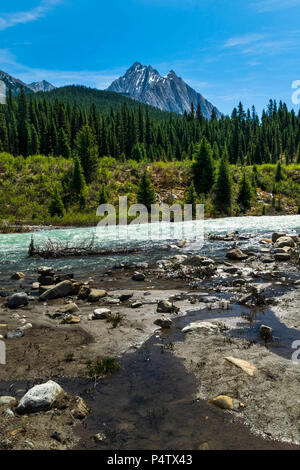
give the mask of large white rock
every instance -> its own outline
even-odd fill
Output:
[[[215,324],[210,322],[204,321],[198,321],[200,322],[195,322],[188,325],[182,329],[182,332],[185,333],[197,330],[201,331],[202,330],[212,332],[218,330],[218,325]]]
[[[21,399],[17,408],[17,412],[23,414],[32,413],[50,409],[59,397],[64,391],[60,385],[55,382],[50,380],[46,383],[39,385],[37,385],[30,389]]]

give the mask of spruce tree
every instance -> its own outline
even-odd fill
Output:
[[[215,203],[217,208],[223,213],[227,215],[231,215],[232,203],[232,182],[230,166],[229,164],[227,148],[225,148],[224,152],[219,165],[218,174],[215,186]]]
[[[193,220],[196,216],[196,211],[197,199],[197,195],[194,184],[192,181],[185,195],[185,204],[188,204],[192,205],[192,214]]]
[[[84,125],[77,135],[76,140],[76,149],[79,156],[84,173],[85,178],[87,183],[91,182],[95,172],[97,166],[98,160],[98,148],[95,137],[89,125]]]
[[[215,175],[214,174],[214,169],[213,160],[212,153],[213,155],[212,148],[204,136],[197,151],[195,156],[195,160],[192,167],[193,177],[195,188],[198,194],[207,194],[212,189],[214,182]]]
[[[52,218],[53,216],[63,217],[65,214],[65,210],[63,202],[58,188],[57,186],[54,190],[52,199],[49,206],[49,212]]]
[[[300,142],[299,142],[297,150],[296,160],[297,164],[300,164]]]
[[[276,168],[275,178],[276,182],[279,182],[283,180],[284,178],[282,170],[282,166],[280,161],[278,161]]]
[[[70,158],[71,154],[71,148],[70,146],[68,137],[66,133],[63,128],[60,128],[57,139],[56,154],[58,156],[62,156],[67,159]]]
[[[109,202],[109,193],[105,184],[106,183],[102,183],[100,186],[100,189],[98,195],[98,203],[99,205],[106,204]]]
[[[246,210],[251,208],[252,191],[250,182],[248,177],[246,173],[246,171],[245,170],[239,184],[239,188],[237,201],[243,211],[247,211]]]
[[[81,163],[79,158],[77,154],[74,157],[74,164],[71,182],[70,187],[72,194],[76,197],[74,198],[79,200],[80,196],[86,193],[86,183]]]
[[[137,202],[146,206],[149,212],[151,209],[151,205],[156,203],[156,195],[155,190],[152,184],[149,176],[146,170],[142,175],[140,179],[140,180],[137,193]]]

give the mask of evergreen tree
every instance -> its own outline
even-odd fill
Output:
[[[243,211],[247,211],[246,210],[251,208],[252,191],[250,182],[246,173],[246,171],[245,170],[239,184],[239,188],[237,201]]]
[[[79,200],[81,195],[85,194],[87,189],[86,187],[86,183],[81,163],[79,158],[77,154],[74,157],[74,164],[71,182],[70,187],[72,194],[74,194],[77,199]]]
[[[276,168],[275,178],[276,182],[279,182],[283,180],[284,178],[282,170],[282,166],[280,161],[278,161]]]
[[[89,125],[84,125],[77,135],[76,140],[76,149],[79,156],[84,173],[87,184],[91,182],[98,163],[98,148],[95,137]]]
[[[137,202],[146,206],[149,212],[151,209],[151,205],[156,203],[156,197],[155,190],[152,184],[149,176],[146,170],[142,175],[140,179],[140,180],[137,193]]]
[[[296,160],[297,164],[300,164],[300,142],[299,142],[297,150]]]
[[[204,136],[197,151],[195,156],[195,160],[192,167],[193,177],[195,188],[198,194],[206,194],[212,189],[214,182],[214,169],[211,146]]]
[[[217,208],[223,213],[227,215],[231,215],[232,201],[232,182],[230,166],[229,164],[227,148],[225,148],[224,152],[219,165],[218,174],[215,186],[215,203]]]
[[[109,193],[105,184],[103,183],[100,185],[100,189],[98,195],[98,203],[99,205],[106,204],[109,202]]]
[[[52,218],[53,216],[63,217],[65,214],[65,210],[63,202],[58,188],[57,186],[54,190],[52,199],[49,206],[49,212]]]
[[[71,148],[69,142],[68,136],[63,128],[60,128],[57,139],[56,154],[58,156],[62,156],[65,158],[70,158],[71,154]]]
[[[192,214],[193,220],[196,216],[196,211],[197,199],[197,195],[194,184],[192,181],[185,195],[185,203],[188,204],[192,205]]]

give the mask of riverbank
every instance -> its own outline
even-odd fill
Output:
[[[177,254],[166,252],[164,258],[151,263],[136,261],[114,265],[108,270],[93,271],[92,277],[74,277],[72,273],[52,268],[41,269],[42,259],[36,269],[14,275],[15,279],[3,278],[0,303],[0,334],[6,345],[7,364],[0,367],[0,395],[14,395],[18,399],[34,384],[54,380],[72,396],[81,396],[91,410],[83,425],[66,419],[60,408],[29,415],[25,421],[12,409],[14,416],[9,418],[4,407],[0,411],[5,418],[0,428],[1,443],[8,439],[12,448],[26,448],[28,438],[35,448],[116,448],[133,449],[153,445],[158,449],[177,448],[285,448],[300,441],[297,392],[300,376],[299,364],[292,363],[293,342],[300,340],[299,305],[299,240],[296,233],[284,238],[274,234],[273,240],[260,235],[256,249],[245,250],[236,233],[209,237],[216,254],[220,245],[227,244],[227,256],[207,257],[189,253],[186,248],[178,249]],[[90,379],[91,367],[95,369],[99,357],[114,358],[121,368],[110,378],[99,376]],[[53,419],[55,429],[63,436],[63,443],[43,434],[43,441],[39,437],[38,428],[47,425],[47,419]],[[14,293],[27,293],[27,301],[15,308],[7,306]],[[228,357],[244,361],[253,375],[229,361]],[[221,395],[226,397],[221,409],[208,402]],[[47,298],[52,288],[41,286],[51,282],[56,290],[55,299]],[[14,339],[7,339],[6,334],[22,330]],[[10,435],[18,426],[25,431]],[[104,437],[97,442],[93,436],[99,433]],[[143,441],[137,436],[142,428],[144,434]],[[118,404],[114,413],[109,402]],[[237,436],[242,432],[246,438],[238,441]],[[230,251],[233,242],[237,247]],[[228,429],[226,438],[223,429]]]

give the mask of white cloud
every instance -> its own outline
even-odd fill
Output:
[[[241,36],[229,38],[225,43],[224,46],[225,48],[229,48],[238,46],[242,46],[257,42],[262,40],[266,37],[262,34],[252,33]]]
[[[260,0],[253,3],[252,2],[252,6],[256,8],[260,13],[269,12],[292,8],[300,5],[300,0]]]
[[[42,2],[36,7],[30,10],[5,14],[0,15],[0,31],[2,31],[15,26],[19,24],[25,24],[29,22],[35,21],[45,16],[45,14],[49,11],[55,6],[61,3],[63,0],[42,0]]]

